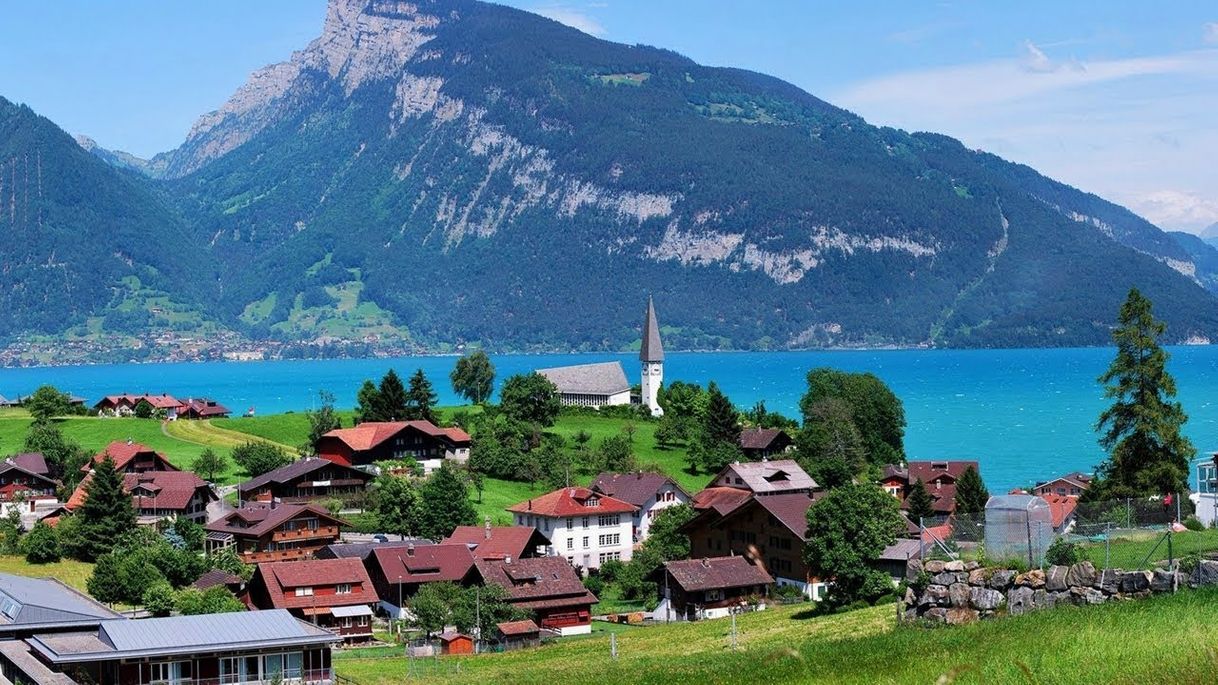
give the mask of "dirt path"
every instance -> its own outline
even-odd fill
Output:
[[[180,420],[171,422],[162,422],[162,431],[167,437],[198,445],[216,448],[229,449],[252,441],[265,442],[279,447],[291,454],[295,454],[296,448],[248,434],[219,428],[213,425],[210,420]]]

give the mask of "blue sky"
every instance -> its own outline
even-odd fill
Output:
[[[1167,228],[1198,230],[1218,220],[1218,5],[1213,2],[854,2],[687,0],[512,1],[507,4],[540,13],[609,40],[669,47],[705,64],[743,67],[776,75],[876,123],[945,133],[1126,205]],[[0,30],[0,95],[28,104],[73,133],[86,133],[106,146],[146,156],[177,146],[196,117],[219,106],[253,69],[283,59],[317,35],[325,12],[325,0],[211,0],[201,3],[130,0],[103,3],[81,0],[35,3],[8,4]]]

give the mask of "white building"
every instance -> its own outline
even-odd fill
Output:
[[[566,487],[506,508],[513,516],[515,525],[533,527],[550,539],[556,555],[565,557],[573,566],[589,569],[599,568],[603,562],[613,559],[625,562],[630,561],[633,544],[633,515],[638,508],[627,502],[582,487]]]
[[[1213,459],[1197,462],[1197,473],[1198,479],[1196,492],[1192,496],[1196,504],[1196,510],[1195,514],[1199,520],[1207,526],[1213,526],[1218,518],[1218,470]],[[1218,454],[1213,456],[1218,460]]]
[[[552,382],[558,390],[561,403],[566,406],[576,406],[599,407],[609,405],[624,405],[630,403],[630,386],[620,362],[617,361],[540,369],[537,372]]]
[[[656,315],[652,299],[649,297],[642,334],[642,340],[640,352],[641,372],[641,402],[649,408],[652,416],[660,416],[664,413],[658,402],[658,392],[663,383],[663,368],[664,354]]]
[[[646,472],[624,473],[626,474],[606,473],[599,474],[590,486],[592,490],[607,495],[634,505],[638,509],[632,514],[633,538],[635,542],[641,542],[646,539],[652,521],[663,509],[689,502],[691,498],[689,494],[670,478],[661,474]]]

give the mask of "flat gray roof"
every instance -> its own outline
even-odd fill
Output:
[[[88,596],[53,578],[34,578],[9,574],[0,574],[0,633],[29,628],[37,629],[55,627],[89,627],[106,620],[121,618],[119,614]]]
[[[607,362],[541,369],[536,371],[551,381],[562,394],[612,395],[630,391],[630,386],[620,362]]]

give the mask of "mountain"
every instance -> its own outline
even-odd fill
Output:
[[[1206,243],[1218,247],[1218,223],[1214,223],[1202,230],[1199,235]]]
[[[437,351],[474,341],[495,349],[618,349],[637,343],[641,302],[654,293],[668,345],[675,348],[773,348],[839,345],[985,346],[1103,344],[1129,286],[1138,285],[1152,298],[1174,341],[1218,336],[1218,300],[1201,285],[1213,286],[1214,266],[1151,224],[1116,205],[940,135],[880,128],[776,78],[737,69],[704,67],[669,50],[609,43],[530,13],[470,0],[332,0],[320,36],[285,62],[256,71],[220,110],[201,116],[180,147],[153,159],[146,185],[173,204],[215,270],[205,307],[219,322],[257,338],[399,340]]]
[[[1188,254],[1188,261],[1195,265],[1197,275],[1202,285],[1214,292],[1218,287],[1218,247],[1208,240],[1191,233],[1183,232],[1172,232],[1168,233]]]
[[[0,342],[9,343],[18,333],[49,334],[71,333],[85,339],[92,333],[178,328],[182,330],[205,321],[197,292],[190,288],[203,272],[205,250],[192,237],[192,231],[173,206],[143,175],[118,170],[91,155],[51,122],[27,108],[0,98],[0,233],[5,243],[3,267],[0,271]],[[215,273],[202,278],[207,284],[215,280]]]
[[[101,147],[94,139],[82,134],[76,134],[74,139],[80,147],[97,157],[111,166],[121,169],[141,172],[150,176],[160,176],[163,172],[163,165],[150,160],[144,159],[124,151],[111,150]]]

